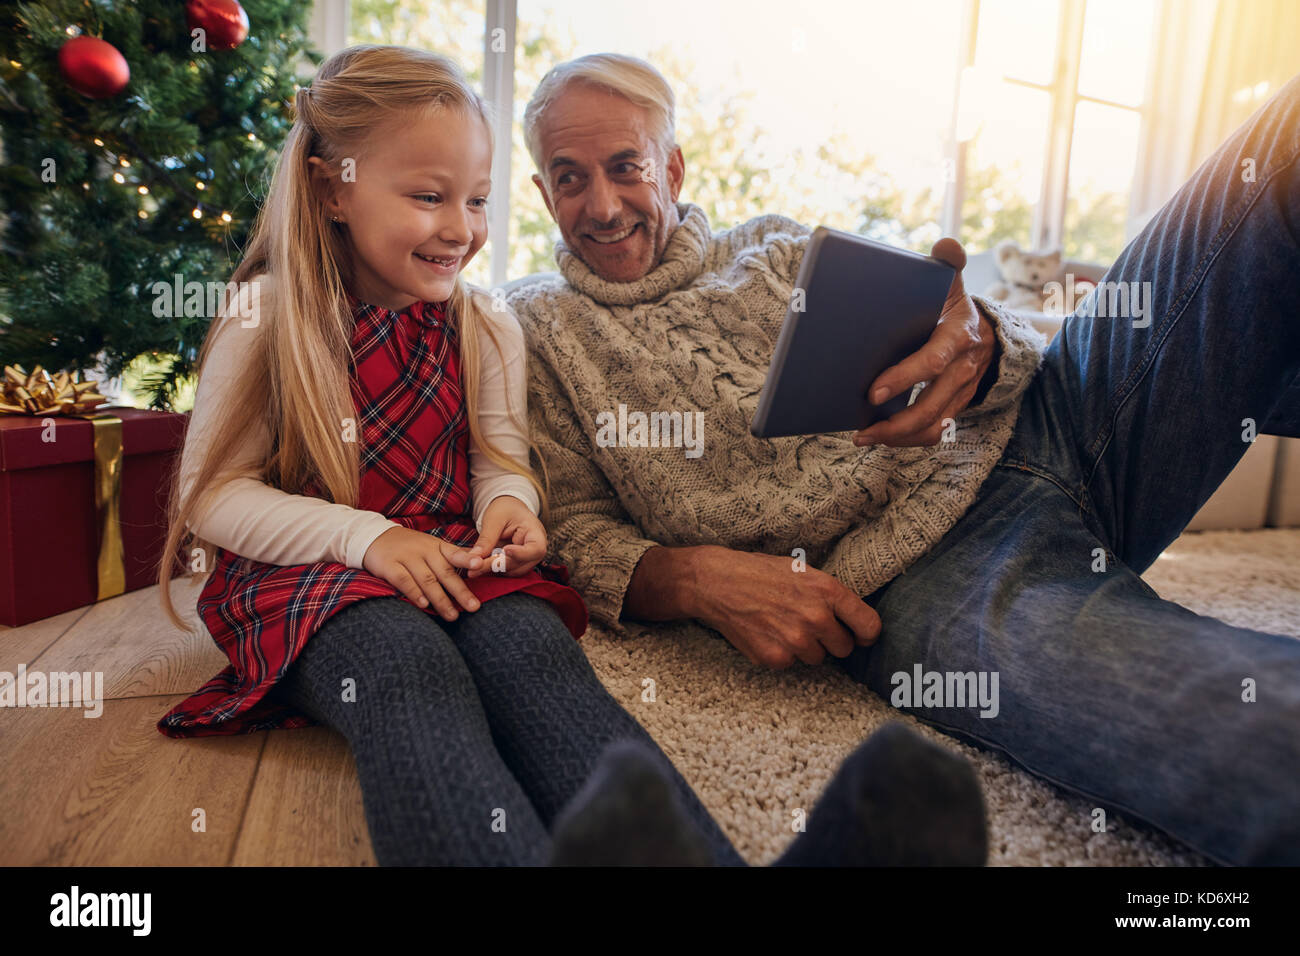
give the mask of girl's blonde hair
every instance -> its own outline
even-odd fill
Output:
[[[158,578],[165,613],[179,629],[192,630],[177,614],[169,591],[179,552],[205,559],[189,562],[189,581],[209,571],[216,550],[187,527],[207,498],[228,480],[249,473],[228,467],[229,449],[262,422],[270,435],[269,450],[255,477],[286,492],[299,495],[313,479],[328,501],[358,506],[361,449],[358,441],[344,441],[341,422],[355,418],[348,371],[354,320],[345,296],[352,260],[344,227],[331,223],[311,183],[310,157],[321,157],[331,175],[340,175],[345,158],[358,163],[380,127],[414,111],[423,115],[452,108],[481,119],[491,141],[488,108],[453,60],[430,52],[393,46],[358,45],[342,50],[322,64],[312,84],[296,93],[294,120],[272,177],[269,194],[256,219],[245,257],[230,279],[241,284],[264,274],[272,281],[259,284],[256,340],[230,389],[231,401],[212,420],[206,451],[183,501],[179,467],[172,480],[166,540]],[[458,329],[464,395],[470,432],[477,445],[493,462],[530,480],[545,507],[546,493],[538,478],[484,438],[478,416],[480,329],[503,357],[487,313],[484,293],[468,290],[458,276],[447,306],[447,321]],[[222,323],[220,317],[212,322],[199,354],[199,377]]]

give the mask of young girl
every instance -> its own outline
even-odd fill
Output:
[[[563,567],[544,562],[543,489],[528,467],[523,335],[516,318],[480,293],[467,291],[458,275],[484,244],[492,142],[484,104],[452,62],[431,53],[392,47],[353,47],[331,57],[296,99],[296,116],[243,262],[234,273],[240,299],[215,320],[200,353],[200,383],[174,491],[166,555],[186,544],[193,574],[210,573],[196,610],[231,665],[158,721],[159,731],[175,738],[325,724],[345,734],[355,757],[374,854],[382,865],[610,862],[611,847],[641,853],[635,861],[742,863],[726,837],[645,731],[605,690],[575,641],[586,629],[587,614]],[[159,570],[164,607],[176,626],[186,628],[169,600],[170,565]]]

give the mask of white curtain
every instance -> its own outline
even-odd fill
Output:
[[[1149,111],[1131,198],[1129,234],[1133,236],[1210,154],[1271,95],[1300,70],[1300,4],[1295,0],[1163,0],[1157,21],[1162,27],[1149,78]]]
[[[1222,0],[1219,6],[1211,49],[1202,89],[1200,115],[1189,169],[1194,169],[1243,122],[1300,70],[1300,4],[1293,0]]]

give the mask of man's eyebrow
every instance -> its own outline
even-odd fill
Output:
[[[634,148],[627,148],[614,154],[607,159],[605,163],[612,163],[641,157],[641,150]],[[548,166],[548,170],[553,170],[566,166],[577,166],[578,164],[575,160],[561,155],[552,159]]]

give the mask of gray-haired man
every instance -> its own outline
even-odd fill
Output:
[[[931,381],[914,406],[860,434],[759,440],[747,430],[811,229],[779,215],[763,216],[716,234],[699,207],[679,201],[687,170],[673,139],[673,93],[661,76],[641,60],[605,54],[561,64],[544,78],[525,114],[525,134],[538,171],[534,179],[563,235],[555,254],[562,278],[523,284],[510,297],[532,345],[532,425],[553,484],[552,541],[597,621],[693,619],[718,631],[750,660],[775,667],[840,658],[853,676],[890,699],[899,673],[999,675],[999,707],[954,706],[919,692],[902,703],[914,715],[1006,754],[1057,783],[1160,827],[1221,862],[1300,862],[1300,819],[1288,794],[1300,763],[1300,641],[1224,625],[1160,599],[1138,576],[1174,538],[1244,452],[1240,422],[1250,417],[1264,430],[1300,436],[1300,259],[1292,227],[1300,218],[1300,79],[1294,80],[1231,138],[1127,248],[1106,279],[1151,282],[1150,323],[1097,320],[1088,299],[1043,355],[1041,337],[1015,316],[964,292],[959,274],[930,343],[873,383],[876,402]],[[608,412],[639,424],[655,413],[702,414],[706,435],[699,458],[629,425],[614,442],[598,440],[597,416]],[[932,251],[961,270],[965,252],[950,238]],[[1249,155],[1260,171],[1250,184],[1237,177],[1238,157]],[[1246,699],[1242,683],[1267,679],[1268,693]]]

